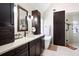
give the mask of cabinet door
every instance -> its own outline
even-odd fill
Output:
[[[4,23],[5,24],[6,22],[6,26],[8,24],[14,24],[14,11],[13,7],[14,9],[14,4],[12,3],[0,3],[0,23]],[[1,25],[0,24],[0,26],[1,26]]]
[[[41,50],[40,43],[40,39],[37,39],[36,44],[36,56],[40,56],[40,50],[41,52],[40,48]]]
[[[37,38],[37,39],[30,42],[29,43],[29,49],[28,47],[29,51],[29,56],[40,56],[44,49],[44,42],[43,37],[39,37],[41,38]]]
[[[28,43],[23,45],[22,45],[14,50],[17,50],[15,52],[16,54],[14,55],[19,56],[27,56],[28,54]]]
[[[0,22],[2,23],[6,22],[4,23],[10,23],[10,4],[8,3],[0,3]]]
[[[28,47],[29,51],[29,56],[35,56],[35,52],[36,44],[35,45],[36,41],[37,40],[34,40],[28,43],[28,45],[29,49]]]
[[[0,45],[2,45],[13,42],[14,40],[14,28],[12,27],[0,27]]]
[[[40,38],[41,43],[40,41],[41,45],[40,43],[41,49],[40,48],[41,52],[40,53],[41,55],[45,47],[45,42],[43,38]]]
[[[29,55],[31,56],[35,56],[36,55],[35,52],[35,47],[36,49],[35,45],[32,47],[30,47],[30,49],[29,53],[30,51]]]
[[[13,42],[14,40],[14,25],[13,27],[14,21],[14,15],[13,17],[14,10],[13,12],[14,8],[13,10],[14,6],[14,4],[12,3],[0,3],[0,45],[2,45]]]

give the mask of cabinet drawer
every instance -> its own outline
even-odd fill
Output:
[[[28,43],[20,46],[3,54],[1,56],[17,56],[21,54],[23,55],[23,52],[24,54],[26,53],[27,54],[26,52],[28,51]],[[25,53],[24,52],[25,52]]]
[[[16,52],[16,56],[27,56],[28,54],[28,50],[26,50],[26,48],[22,50],[17,53]]]
[[[10,50],[12,51],[9,51],[1,55],[2,56],[14,56],[15,54],[15,50]]]
[[[29,42],[29,46],[30,48],[35,45],[36,41],[37,40],[32,40],[34,41]]]
[[[29,56],[35,56],[36,54],[36,49],[35,51],[36,47],[34,44],[33,46],[29,48]]]
[[[24,51],[26,52],[21,53],[19,56],[28,56],[28,51]]]
[[[14,50],[17,51],[14,53],[18,53],[24,49],[28,50],[28,44],[23,44],[25,45],[22,45]]]

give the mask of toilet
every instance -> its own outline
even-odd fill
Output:
[[[45,49],[48,49],[49,46],[52,38],[50,34],[51,29],[50,31],[51,27],[49,26],[45,26],[44,30],[45,38],[44,36],[45,44]]]

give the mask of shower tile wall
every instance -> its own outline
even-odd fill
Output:
[[[66,14],[66,19],[67,19],[69,20],[65,22],[69,24],[70,24],[69,29],[70,30],[66,31],[65,36],[66,34],[66,40],[68,40],[68,43],[71,43],[79,46],[79,12],[72,12],[74,13],[70,13]],[[66,24],[66,28],[67,30],[67,26]]]
[[[65,22],[67,23],[66,25],[65,23],[66,29],[67,30],[68,29],[68,31],[65,32],[65,36],[66,34],[65,39],[67,40],[69,40],[65,42],[68,43],[73,43],[73,36],[72,25],[69,25],[69,28],[70,29],[67,28],[68,26],[67,24],[71,24],[73,20],[72,21],[72,16],[68,14],[66,14],[66,20],[69,20]]]
[[[79,12],[77,12],[77,13],[73,15],[73,28],[74,26],[73,31],[74,29],[73,34],[74,44],[75,44],[79,45]]]

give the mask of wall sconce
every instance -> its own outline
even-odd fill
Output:
[[[28,14],[27,19],[28,21],[33,20],[33,16],[29,15]]]

